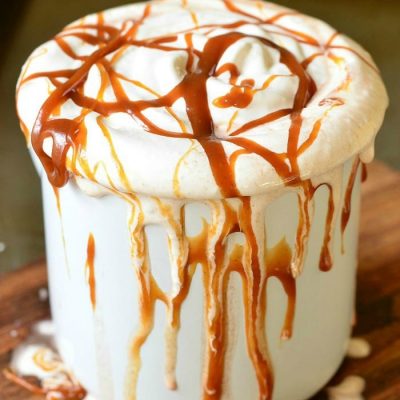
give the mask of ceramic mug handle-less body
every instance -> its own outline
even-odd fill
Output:
[[[197,265],[186,298],[182,305],[176,350],[166,338],[166,328],[170,321],[169,308],[161,301],[155,301],[153,326],[140,349],[141,365],[139,372],[133,347],[143,325],[139,299],[142,288],[138,283],[139,253],[132,248],[133,203],[112,194],[94,197],[83,193],[73,179],[56,194],[45,177],[42,181],[45,215],[46,237],[52,312],[55,323],[57,343],[62,356],[81,382],[97,399],[127,399],[135,378],[137,399],[158,400],[200,399],[204,395],[205,375],[211,361],[207,349],[210,343],[209,319],[216,299],[206,300],[208,287],[205,281],[204,267]],[[284,287],[285,280],[278,274],[267,280],[265,320],[269,367],[274,377],[273,399],[306,399],[323,386],[336,370],[343,358],[351,329],[354,301],[360,190],[357,176],[351,199],[351,215],[344,233],[342,250],[341,215],[353,161],[349,160],[335,172],[315,180],[328,181],[336,174],[337,203],[332,244],[334,265],[330,271],[320,272],[319,261],[325,230],[329,190],[322,185],[314,194],[313,215],[303,271],[295,280],[296,294],[292,336],[288,341],[282,337],[289,304],[295,298]],[[245,323],[246,310],[243,294],[243,282],[238,272],[231,272],[226,288],[225,353],[222,399],[258,399],[259,388],[249,350],[248,328]],[[180,246],[173,242],[169,225],[157,208],[162,203],[171,205],[171,201],[143,198],[141,203],[145,213],[151,216],[144,228],[152,277],[161,291],[171,295],[177,291],[171,257]],[[293,257],[298,220],[298,200],[296,192],[286,191],[282,194],[272,195],[263,201],[262,220],[253,224],[264,228],[267,253],[272,254],[284,237]],[[205,223],[217,223],[213,209],[221,201],[205,202],[183,201],[185,212],[185,231],[188,238],[200,235]],[[247,241],[242,232],[233,232],[227,239],[230,251]],[[263,199],[254,197],[250,201],[256,206]],[[90,236],[96,249],[90,256]],[[176,376],[172,369],[176,354]],[[239,199],[229,200],[233,208]],[[178,390],[170,390],[174,385],[175,376]]]

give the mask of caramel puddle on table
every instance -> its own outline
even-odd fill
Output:
[[[356,182],[356,178],[360,164],[360,158],[356,157],[353,163],[347,185],[345,195],[341,218],[341,249],[343,254],[345,250],[344,247],[344,235],[349,219],[350,219],[352,195],[355,182]]]
[[[185,139],[196,139],[205,152],[210,164],[211,171],[224,197],[239,196],[231,166],[225,161],[226,155],[222,140],[215,140],[215,129],[207,100],[206,82],[218,64],[225,50],[240,40],[249,37],[259,40],[265,46],[280,52],[280,60],[300,81],[292,109],[281,109],[249,122],[230,133],[229,141],[264,158],[288,184],[300,185],[300,173],[297,160],[301,152],[298,146],[302,123],[301,113],[315,93],[317,88],[307,69],[312,60],[322,54],[320,49],[338,48],[329,41],[324,45],[308,35],[277,25],[279,29],[296,40],[319,49],[306,65],[299,61],[287,50],[267,39],[234,31],[210,38],[202,51],[195,50],[190,40],[187,40],[187,48],[181,49],[189,54],[185,78],[169,93],[154,100],[133,101],[129,99],[120,81],[126,79],[115,71],[106,56],[114,52],[119,56],[125,45],[139,45],[165,51],[172,51],[168,44],[177,40],[177,33],[167,37],[155,38],[144,41],[136,40],[136,34],[143,22],[151,15],[152,5],[148,4],[141,17],[129,24],[125,24],[119,29],[105,24],[99,14],[96,33],[89,35],[68,28],[54,39],[64,53],[72,59],[82,61],[82,65],[76,69],[35,73],[21,80],[20,86],[30,80],[42,77],[48,77],[55,88],[43,105],[31,134],[32,145],[41,160],[51,182],[56,186],[63,186],[69,179],[66,163],[67,155],[70,148],[74,150],[79,134],[80,119],[52,118],[63,103],[70,100],[83,109],[97,112],[103,117],[119,112],[126,112],[139,120],[150,134]],[[245,131],[289,115],[291,120],[286,153],[278,154],[247,139],[236,136]],[[181,127],[185,125],[179,122],[182,132],[168,131],[158,126],[142,114],[149,108],[168,108],[182,98],[186,102],[188,116],[193,132],[188,133]],[[106,102],[101,98],[104,90],[100,91],[96,99],[86,97],[83,93],[82,86],[91,67],[96,65],[101,72],[102,90],[107,83],[111,85],[116,98],[116,102]],[[223,107],[234,106],[242,109],[250,102],[254,93],[252,80],[245,80],[240,83],[241,88],[237,87],[220,99],[215,100],[216,104]],[[100,46],[89,56],[78,56],[63,37],[73,36],[87,43]],[[228,11],[246,16],[255,25],[275,25],[284,14],[280,14],[268,20],[262,20],[254,15],[244,12],[230,1],[224,1]],[[51,157],[43,151],[43,141],[50,137],[57,142]],[[311,132],[307,141],[310,145],[317,136],[322,121],[320,120]],[[227,64],[222,69],[230,70],[232,82],[236,81],[236,70]],[[245,25],[246,21],[239,20],[235,25],[226,25],[232,29]],[[211,31],[225,27],[222,23],[207,26]],[[193,70],[193,53],[199,58],[198,66]],[[266,81],[262,90],[267,90],[271,81]],[[193,31],[202,28],[195,24]],[[134,83],[144,86],[139,81]],[[343,104],[341,100],[336,106]]]

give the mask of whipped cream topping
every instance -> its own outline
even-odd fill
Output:
[[[179,198],[218,198],[259,194],[282,184],[291,185],[328,171],[371,145],[382,121],[387,102],[387,95],[378,71],[370,57],[361,47],[323,22],[271,3],[242,0],[166,0],[123,6],[83,18],[66,27],[60,34],[34,51],[25,65],[18,83],[17,108],[23,130],[43,164],[51,182],[56,186],[64,185],[71,173],[115,190]]]

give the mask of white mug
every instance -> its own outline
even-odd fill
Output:
[[[206,328],[212,313],[205,305],[205,285],[203,268],[198,264],[187,297],[183,303],[176,349],[171,341],[165,339],[169,318],[167,307],[160,301],[155,303],[154,324],[140,350],[141,368],[134,361],[133,347],[141,330],[138,276],[139,254],[132,240],[136,204],[113,193],[100,193],[86,181],[71,179],[66,186],[55,192],[46,177],[42,174],[47,256],[52,314],[56,329],[56,341],[62,358],[89,393],[99,400],[193,400],[202,398],[207,384],[207,350],[211,341]],[[270,372],[273,379],[273,400],[303,400],[311,396],[327,383],[343,360],[351,330],[354,304],[360,196],[360,178],[357,172],[352,193],[348,188],[355,162],[353,158],[323,176],[312,178],[312,182],[334,182],[335,212],[332,224],[332,269],[324,272],[318,268],[328,211],[328,188],[323,185],[316,191],[310,209],[312,220],[308,241],[305,245],[303,270],[295,280],[296,297],[292,336],[289,340],[283,330],[289,299],[280,281],[274,277],[267,280],[265,329]],[[144,227],[152,277],[164,293],[177,292],[172,263],[177,262],[173,252],[179,247],[159,211],[155,210],[161,203],[174,208],[184,208],[184,237],[195,237],[208,224],[208,235],[215,227],[215,209],[221,208],[221,201],[170,200],[139,196],[142,206],[150,217]],[[246,334],[243,289],[239,273],[230,273],[227,287],[225,333],[226,344],[222,399],[237,400],[262,398],[249,352]],[[297,192],[288,188],[282,188],[248,200],[259,209],[261,220],[253,222],[264,231],[266,253],[280,246],[295,251],[295,239],[299,221],[299,200]],[[341,216],[346,196],[351,200],[351,214],[342,238]],[[228,248],[232,250],[235,244],[246,242],[245,234],[239,232],[230,235]],[[233,205],[242,200],[231,199]],[[205,397],[214,398],[212,391]]]

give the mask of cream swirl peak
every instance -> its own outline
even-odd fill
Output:
[[[27,61],[18,84],[17,107],[23,129],[54,186],[64,186],[71,173],[123,192],[133,192],[179,198],[218,198],[258,194],[278,185],[297,185],[306,178],[324,173],[370,145],[382,121],[387,102],[386,92],[378,72],[369,55],[359,46],[321,21],[270,3],[242,0],[165,0],[125,6],[85,17],[68,26],[52,40],[39,47]]]

